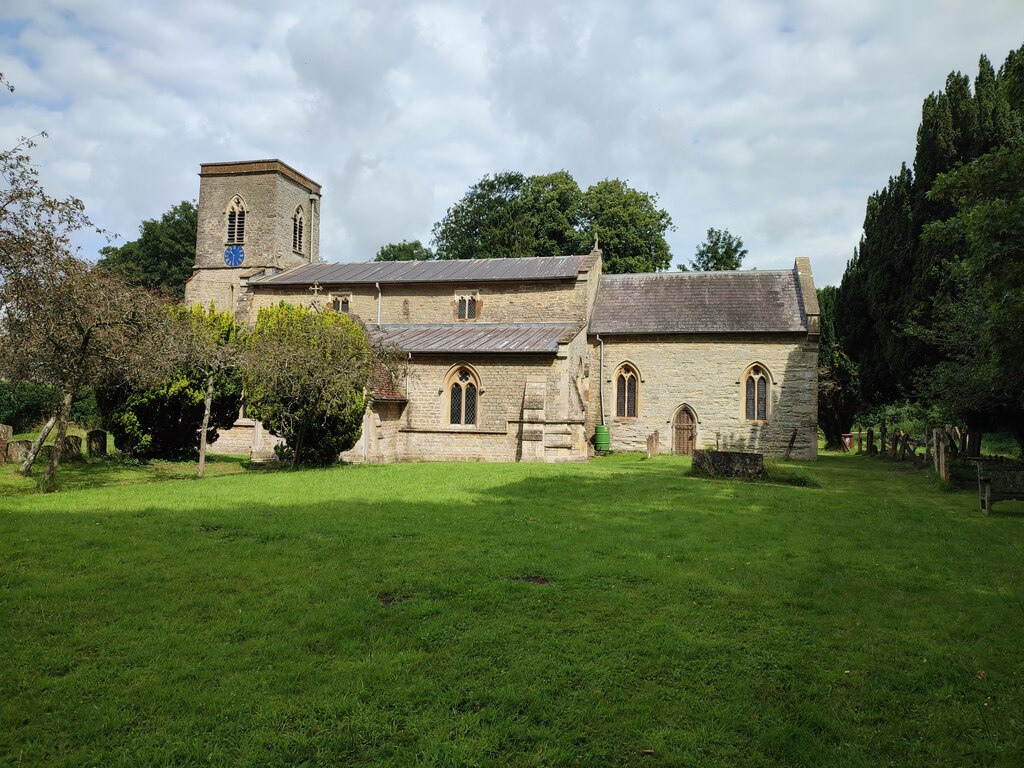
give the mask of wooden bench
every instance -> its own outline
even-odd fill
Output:
[[[1024,501],[1024,464],[1005,460],[981,460],[975,459],[978,469],[979,493],[981,510],[986,514],[990,513],[995,502],[1009,500],[1019,500]]]

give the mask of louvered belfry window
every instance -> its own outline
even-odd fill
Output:
[[[449,423],[453,425],[473,425],[477,424],[478,386],[474,376],[468,369],[460,368],[450,383],[449,405]]]
[[[767,409],[769,398],[770,383],[766,370],[760,366],[756,365],[750,369],[744,384],[744,415],[747,421],[767,421]]]
[[[302,208],[300,206],[296,208],[293,218],[293,242],[292,246],[295,251],[301,252],[303,248],[304,230],[304,222]]]
[[[616,417],[636,418],[638,410],[637,406],[638,396],[638,376],[634,368],[629,365],[623,365],[616,379]]]
[[[244,244],[245,238],[246,210],[243,202],[240,197],[236,196],[232,201],[228,209],[227,220],[227,244]]]

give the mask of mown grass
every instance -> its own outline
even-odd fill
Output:
[[[1024,756],[1024,668],[1020,651],[1024,612],[1024,506],[1008,502],[1000,515],[981,516],[974,494],[945,492],[903,465],[849,455],[799,466],[820,488],[689,478],[685,459],[613,456],[583,465],[420,464],[240,475],[0,498],[0,762],[17,765],[311,765],[736,766],[1020,765]]]

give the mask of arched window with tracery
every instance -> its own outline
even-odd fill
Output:
[[[449,424],[454,425],[477,425],[477,417],[479,394],[479,383],[476,376],[469,368],[460,367],[449,376]]]
[[[242,199],[236,195],[232,200],[227,210],[227,236],[226,240],[227,244],[244,244],[245,240],[246,214],[246,208]]]
[[[616,400],[616,416],[620,418],[635,418],[638,412],[639,376],[635,368],[629,364],[622,364],[617,371],[615,378]]]
[[[767,421],[769,413],[771,380],[768,370],[762,364],[754,364],[746,371],[743,382],[744,402],[744,416],[747,421]]]
[[[292,246],[294,251],[301,252],[303,248],[304,226],[304,220],[302,206],[297,206],[293,218],[293,241]]]

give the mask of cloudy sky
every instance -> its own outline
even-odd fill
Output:
[[[197,198],[199,163],[279,157],[324,185],[321,253],[329,261],[367,261],[384,242],[429,238],[432,224],[482,175],[508,169],[531,174],[567,169],[583,187],[610,176],[657,195],[676,223],[669,241],[676,262],[689,260],[708,227],[725,228],[742,237],[750,252],[745,267],[786,268],[797,254],[811,256],[818,284],[836,283],[859,238],[866,198],[906,161],[911,162],[922,100],[955,69],[975,76],[981,52],[999,66],[1009,50],[1024,44],[1024,3],[1019,0],[897,0],[661,2],[531,0],[406,2],[339,0],[324,3],[192,0],[168,2],[4,0],[0,13],[0,72],[16,86],[15,94],[0,94],[0,142],[7,148],[20,136],[49,132],[34,156],[49,192],[79,196],[97,224],[133,240],[140,220],[156,217],[180,200]],[[92,257],[103,241],[82,237],[83,254]]]

